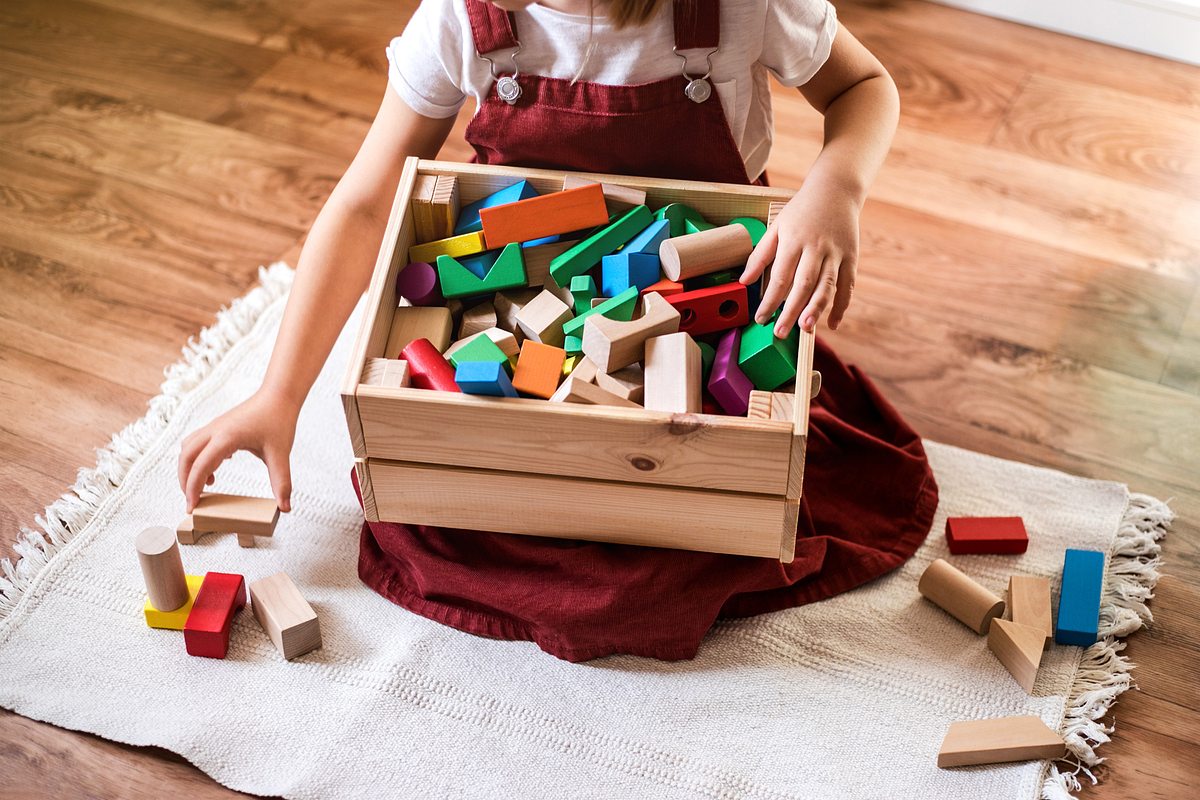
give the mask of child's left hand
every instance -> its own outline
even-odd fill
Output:
[[[783,309],[775,324],[775,336],[784,338],[799,319],[804,330],[812,332],[827,308],[829,328],[837,329],[848,307],[854,287],[859,245],[859,202],[852,194],[810,177],[781,212],[751,254],[740,280],[745,285],[759,279],[768,265],[773,264],[769,281],[756,314],[756,322],[765,323],[783,302]]]

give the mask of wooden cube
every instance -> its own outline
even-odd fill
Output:
[[[321,638],[319,620],[316,613],[287,574],[280,572],[249,584],[252,612],[276,648],[287,661],[321,647]]]

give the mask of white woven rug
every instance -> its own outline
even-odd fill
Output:
[[[183,510],[174,467],[180,437],[253,391],[266,364],[291,271],[278,264],[173,366],[147,417],[114,438],[95,470],[82,471],[75,492],[49,508],[40,533],[27,532],[20,562],[0,577],[0,704],[26,716],[128,743],[168,747],[233,789],[301,798],[377,797],[664,798],[1026,798],[1066,796],[1106,733],[1095,721],[1131,680],[1113,638],[1088,650],[1056,646],[1048,652],[1033,696],[1026,696],[974,634],[918,597],[915,581],[928,562],[946,553],[941,529],[946,514],[1022,514],[1032,535],[1024,557],[959,557],[955,563],[1001,594],[1011,572],[1055,576],[1066,546],[1112,550],[1101,630],[1124,636],[1150,617],[1144,605],[1156,578],[1157,544],[1171,516],[1165,505],[1112,483],[1080,479],[929,442],[942,498],[933,536],[904,569],[827,602],[717,626],[692,662],[671,663],[617,656],[579,665],[556,660],[529,643],[490,640],[459,633],[395,607],[360,584],[355,567],[361,515],[349,481],[351,455],[336,389],[352,333],[344,335],[303,412],[294,456],[295,512],[284,517],[273,540],[253,550],[238,549],[234,537],[213,537],[183,551],[188,572],[231,571],[255,579],[284,568],[322,616],[324,648],[289,664],[281,659],[249,613],[239,614],[226,661],[188,657],[180,633],[147,629],[140,617],[143,587],[131,540],[146,524],[175,524]],[[934,755],[952,720],[1032,713],[1066,733],[1075,761],[939,771]],[[265,468],[241,456],[221,469],[217,490],[269,495]]]

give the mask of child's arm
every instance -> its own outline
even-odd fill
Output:
[[[898,120],[899,100],[895,85],[880,62],[844,28],[838,28],[827,63],[799,90],[813,107],[825,115],[824,146],[800,189],[753,251],[741,281],[746,284],[759,278],[773,260],[772,274],[755,319],[765,323],[782,301],[784,307],[776,324],[776,336],[784,336],[799,319],[804,329],[811,332],[830,303],[829,326],[836,329],[850,302],[857,264],[859,237],[858,217],[869,186],[887,154]]]
[[[455,118],[434,119],[415,114],[390,87],[360,150],[313,223],[299,260],[295,279],[264,381],[253,396],[187,437],[182,445],[177,471],[189,514],[219,464],[239,450],[249,450],[266,463],[276,501],[283,511],[289,511],[291,487],[289,457],[299,410],[356,302],[368,285],[406,156],[434,157],[449,134]]]

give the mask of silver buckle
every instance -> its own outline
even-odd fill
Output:
[[[521,52],[522,46],[518,40],[517,46],[510,56],[513,66],[513,74],[501,76],[497,72],[495,63],[491,58],[485,55],[479,56],[489,63],[491,74],[496,83],[497,95],[505,102],[510,105],[514,105],[522,95],[522,89],[517,79],[520,73],[517,55]]]
[[[711,56],[718,51],[720,47],[709,50],[705,55],[707,67],[704,75],[694,79],[688,72],[688,65],[687,56],[681,54],[677,47],[673,46],[672,51],[683,63],[681,73],[687,82],[684,91],[685,96],[694,103],[702,103],[709,99],[712,93],[712,86],[708,79],[711,74],[712,68]]]

